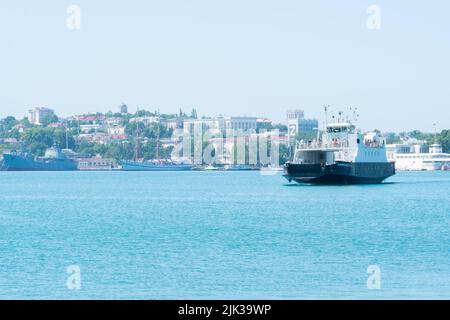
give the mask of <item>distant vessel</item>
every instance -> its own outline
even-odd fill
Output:
[[[358,132],[355,126],[348,120],[344,121],[340,119],[335,123],[326,123],[326,129],[321,138],[310,142],[299,142],[296,147],[293,161],[285,163],[283,176],[290,182],[295,181],[299,183],[347,184],[363,184],[380,183],[389,177],[395,174],[395,164],[388,161],[386,153],[385,140],[375,132],[364,135]]]
[[[149,162],[143,161],[138,161],[124,160],[120,161],[121,169],[125,171],[184,171],[192,169],[192,165],[188,164],[179,164],[171,162],[165,161],[166,162],[158,161]]]
[[[1,170],[12,171],[68,171],[77,170],[77,164],[75,160],[67,157],[60,148],[53,147],[48,149],[47,149],[43,157],[34,157],[30,154],[24,153],[24,154],[15,152],[3,154],[3,163],[1,166]]]
[[[259,170],[259,168],[255,166],[241,164],[238,164],[234,165],[226,165],[224,166],[224,170],[229,171],[244,171]]]
[[[190,164],[181,164],[175,163],[170,160],[160,159],[160,126],[159,121],[157,126],[156,149],[156,159],[148,161],[143,160],[141,157],[141,151],[139,131],[139,125],[140,124],[136,123],[136,130],[135,145],[134,156],[133,160],[123,160],[119,161],[120,169],[126,171],[184,171],[193,169],[193,166]],[[159,116],[159,110],[155,114]]]
[[[209,165],[203,168],[204,171],[215,171],[220,169],[212,165]]]
[[[431,145],[430,147],[423,142],[419,143],[413,144],[393,144],[387,146],[388,152],[388,158],[395,161],[396,169],[402,171],[425,171],[446,170],[450,170],[450,153],[443,153],[442,146],[436,143]]]

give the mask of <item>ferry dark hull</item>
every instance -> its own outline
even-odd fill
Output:
[[[294,181],[298,183],[332,184],[377,184],[382,182],[389,177],[395,174],[395,167],[394,163],[360,163],[338,162],[334,164],[323,166],[320,164],[299,164],[287,163],[284,167],[284,173],[283,175],[289,182]]]

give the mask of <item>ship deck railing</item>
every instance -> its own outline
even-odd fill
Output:
[[[315,142],[305,143],[299,142],[297,143],[296,148],[297,151],[301,150],[310,151],[338,151],[349,147],[348,141],[344,141],[346,142],[329,142],[331,143]]]

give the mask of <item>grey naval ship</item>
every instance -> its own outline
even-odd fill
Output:
[[[376,132],[372,132],[364,134],[360,133],[350,121],[340,119],[333,123],[326,123],[326,127],[321,136],[311,142],[300,141],[296,143],[293,161],[285,163],[283,176],[290,182],[294,181],[298,183],[337,184],[371,184],[380,183],[389,177],[395,174],[395,162],[388,162],[386,151],[386,140]]]
[[[3,160],[0,164],[0,170],[9,171],[68,171],[77,170],[77,163],[75,160],[68,157],[63,153],[61,149],[53,147],[46,150],[44,157],[33,157],[31,154],[25,153],[12,152],[3,154]]]

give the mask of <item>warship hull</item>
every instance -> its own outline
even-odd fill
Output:
[[[35,159],[31,157],[27,157],[19,155],[7,154],[3,154],[3,162],[1,165],[1,170],[6,171],[70,171],[77,170],[77,164],[74,160],[70,159],[45,158],[39,159]]]

